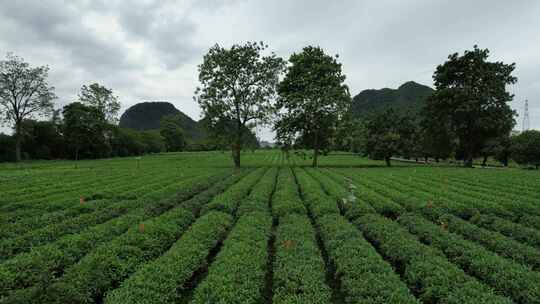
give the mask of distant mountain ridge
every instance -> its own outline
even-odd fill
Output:
[[[163,101],[153,101],[151,102],[142,102],[134,105],[127,109],[121,116],[119,124],[120,127],[133,129],[141,131],[144,130],[152,130],[160,128],[160,121],[164,116],[171,115],[176,115],[179,117],[181,126],[185,133],[187,139],[194,141],[198,140],[204,137],[204,132],[202,126],[196,121],[176,108],[173,104]]]
[[[370,89],[362,91],[360,93],[353,97],[352,108],[353,117],[358,118],[364,117],[370,113],[381,111],[388,108],[393,108],[399,111],[406,111],[417,112],[419,111],[424,100],[434,92],[434,90],[427,86],[419,84],[413,81],[410,81],[403,84],[396,89],[385,88],[377,90],[378,89]]]

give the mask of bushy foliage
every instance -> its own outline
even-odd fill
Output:
[[[468,275],[461,269],[447,260],[439,250],[423,244],[396,223],[377,215],[366,215],[359,218],[356,223],[366,238],[372,243],[376,245],[387,260],[403,267],[404,277],[408,284],[419,296],[420,300],[427,302],[473,303],[513,303],[509,299],[496,295],[492,289],[482,284],[472,277]]]
[[[272,220],[268,213],[252,212],[241,217],[228,236],[214,262],[209,268],[207,278],[195,289],[193,303],[250,303],[254,304],[262,302],[265,276],[267,269],[268,239],[270,235]]]
[[[512,157],[518,164],[523,165],[534,166],[537,170],[540,165],[540,131],[534,130],[529,130],[524,132],[511,138],[511,153]]]
[[[399,219],[401,224],[408,228],[410,232],[415,234],[423,242],[441,250],[449,260],[463,268],[468,270],[469,273],[482,280],[491,286],[497,291],[520,303],[536,303],[540,297],[540,288],[538,284],[540,281],[540,274],[530,269],[511,260],[507,260],[477,244],[464,240],[457,235],[446,231],[446,221],[439,225],[434,224],[418,216],[406,216]]]
[[[176,289],[186,283],[205,261],[209,252],[225,234],[232,222],[231,216],[214,210],[198,219],[168,251],[154,261],[146,264],[127,280],[117,289],[107,295],[104,303],[170,303],[182,298],[182,292]]]

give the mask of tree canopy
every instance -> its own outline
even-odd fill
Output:
[[[461,56],[457,53],[451,54],[445,63],[437,67],[433,77],[435,84],[436,90],[427,100],[424,110],[425,115],[429,116],[440,124],[448,125],[451,133],[455,134],[463,151],[466,166],[472,166],[473,157],[478,156],[484,144],[488,139],[501,136],[510,132],[515,123],[514,117],[515,113],[508,104],[514,96],[505,90],[507,85],[515,83],[517,79],[512,74],[516,64],[506,64],[502,62],[488,62],[489,50],[475,47],[472,51],[467,51]]]
[[[13,127],[15,132],[15,138],[16,160],[20,162],[21,158],[22,124],[23,120],[37,116],[44,116],[50,114],[53,109],[53,100],[57,97],[54,93],[54,87],[50,86],[47,81],[49,68],[46,66],[32,67],[21,58],[10,53],[7,53],[6,60],[0,61],[0,121],[4,121]]]
[[[314,150],[313,166],[317,166],[317,160],[320,148],[326,147],[334,135],[338,125],[349,109],[351,100],[348,88],[344,83],[346,77],[342,72],[342,66],[337,61],[338,56],[333,57],[324,53],[320,47],[307,46],[301,53],[291,55],[289,60],[290,64],[284,78],[279,85],[279,96],[277,106],[278,110],[281,110],[279,120],[275,128],[280,139],[285,142],[287,138],[296,137],[301,138],[304,143]]]
[[[201,86],[196,89],[195,98],[201,107],[204,117],[208,119],[209,126],[217,132],[230,138],[235,168],[240,166],[240,153],[243,143],[243,134],[246,127],[252,127],[258,124],[268,122],[273,112],[273,105],[272,101],[275,95],[279,77],[284,68],[284,61],[273,53],[264,57],[262,53],[269,47],[262,42],[248,42],[243,45],[234,45],[228,49],[215,44],[203,58],[203,62],[199,67],[199,81]],[[232,132],[221,130],[219,126],[230,121],[234,123]]]
[[[512,157],[518,164],[523,165],[534,166],[538,169],[540,165],[540,131],[534,130],[529,130],[523,132],[516,136],[512,137],[511,142],[511,148]]]
[[[164,138],[167,151],[172,152],[182,151],[186,144],[183,131],[179,119],[174,115],[167,115],[161,119],[160,125],[161,123],[160,135]]]
[[[92,106],[97,108],[104,116],[109,123],[114,124],[118,123],[118,113],[120,109],[121,105],[117,97],[113,93],[112,89],[107,88],[97,83],[93,83],[88,86],[87,85],[83,85],[79,94],[79,101],[84,104],[88,106]]]
[[[97,158],[106,156],[110,151],[110,147],[105,135],[106,128],[105,117],[101,111],[97,108],[92,106],[87,106],[79,102],[75,102],[65,106],[63,110],[64,122],[64,128],[63,132],[69,149],[72,153],[72,157],[77,160],[80,158],[81,154],[87,157],[91,155]]]

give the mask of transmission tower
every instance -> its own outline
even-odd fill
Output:
[[[522,126],[522,131],[526,131],[529,130],[530,124],[529,114],[528,105],[528,100],[525,100],[524,108],[524,112]]]

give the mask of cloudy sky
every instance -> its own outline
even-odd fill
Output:
[[[524,99],[529,99],[531,126],[540,130],[540,17],[540,1],[533,0],[513,1],[494,0],[488,1],[444,0],[388,1],[270,1],[226,0],[190,1],[48,0],[0,1],[0,56],[12,51],[33,65],[50,65],[50,83],[56,87],[58,107],[73,101],[82,85],[97,82],[113,89],[122,103],[122,111],[136,103],[147,100],[165,100],[174,103],[177,108],[196,119],[200,119],[200,110],[192,98],[197,82],[197,67],[206,51],[215,43],[226,46],[247,41],[264,41],[279,55],[285,58],[307,45],[319,45],[332,54],[339,54],[352,95],[369,88],[396,87],[409,80],[432,86],[431,76],[436,65],[442,63],[450,53],[471,49],[474,44],[491,50],[492,59],[516,63],[517,84],[509,89],[517,96],[511,106],[522,113]],[[272,136],[268,131],[262,131],[262,137],[269,140]],[[521,117],[517,125],[521,129]]]

